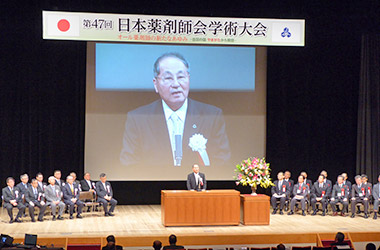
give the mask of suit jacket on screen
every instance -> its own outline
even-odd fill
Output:
[[[154,163],[158,163],[162,166],[173,166],[174,164],[169,135],[161,100],[160,99],[152,103],[134,110],[128,113],[123,140],[123,147],[120,156],[121,163],[125,165],[145,165]],[[193,151],[188,145],[190,137],[197,133],[203,135],[207,140],[206,149],[210,162],[210,166],[217,166],[223,164],[230,159],[230,152],[228,139],[225,130],[225,124],[221,109],[211,105],[205,104],[188,98],[188,106],[184,128],[182,144],[182,148],[183,156],[181,166],[190,166],[196,163],[200,163],[198,153]]]

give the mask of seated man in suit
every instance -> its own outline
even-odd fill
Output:
[[[316,215],[317,211],[316,206],[317,201],[322,203],[322,216],[325,216],[328,202],[328,198],[330,197],[331,193],[330,194],[331,191],[328,185],[326,181],[325,183],[325,176],[321,174],[318,179],[318,181],[314,183],[312,187],[311,196],[311,203],[313,211],[312,215]]]
[[[82,191],[89,191],[93,192],[94,198],[96,195],[95,186],[95,182],[91,181],[91,178],[90,173],[86,172],[84,175],[84,179],[80,181],[80,183]],[[87,210],[87,212],[90,212],[91,207],[89,206]],[[90,200],[86,200],[86,202],[88,201],[92,201]],[[96,209],[95,211],[97,211],[97,206]]]
[[[190,173],[187,178],[187,189],[193,191],[195,190],[200,191],[205,191],[207,187],[207,182],[204,174],[199,172],[199,165],[195,164],[192,167],[193,173]]]
[[[90,173],[86,172],[84,175],[84,179],[80,181],[82,191],[94,191],[95,189],[95,184],[91,179]]]
[[[343,208],[341,214],[343,216],[345,216],[345,212],[347,211],[349,194],[347,185],[343,185],[343,176],[339,175],[337,178],[337,182],[334,186],[332,192],[330,203],[331,206],[333,211],[333,216],[337,216],[338,215],[337,208],[336,208],[338,204],[339,203],[343,204]]]
[[[374,214],[373,219],[377,219],[377,215],[379,210],[380,198],[380,174],[378,177],[378,183],[373,186],[373,191],[372,193],[374,201],[374,205],[373,210],[374,208]]]
[[[288,182],[289,184],[289,185],[291,192],[291,194],[294,186],[294,182],[291,178],[290,180],[291,176],[291,172],[289,171],[285,171],[284,176],[284,180]]]
[[[287,199],[289,199],[290,189],[289,184],[288,182],[284,180],[284,176],[283,172],[279,172],[277,176],[278,180],[274,181],[274,186],[272,186],[271,191],[272,194],[271,201],[273,212],[272,214],[276,214],[277,210],[277,201],[280,201],[280,213],[282,216],[283,212],[283,208]]]
[[[183,56],[177,53],[166,53],[159,57],[154,64],[154,76],[153,81],[154,87],[160,98],[152,103],[138,108],[129,112],[127,116],[120,159],[121,163],[128,166],[151,164],[151,159],[163,166],[186,166],[198,161],[199,165],[210,166],[220,166],[226,164],[230,158],[229,143],[225,129],[225,123],[221,109],[211,105],[199,102],[189,98],[190,81],[189,64]]]
[[[106,239],[107,241],[107,245],[103,247],[102,246],[102,250],[122,250],[123,248],[122,246],[118,245],[116,245],[116,241],[114,236],[113,235],[109,235],[109,237],[108,235]]]
[[[25,208],[25,206],[22,201],[21,195],[20,195],[18,190],[14,187],[15,182],[13,178],[9,176],[6,180],[7,187],[2,188],[3,207],[7,209],[8,214],[10,218],[10,223],[17,222],[21,222],[21,218],[24,212]],[[13,207],[17,207],[19,210],[17,215],[15,219],[13,221],[13,210],[12,212]]]
[[[62,175],[60,170],[56,170],[54,171],[55,185],[59,186],[59,187],[62,191],[62,188],[65,184],[63,180],[61,179]]]
[[[180,245],[176,245],[177,239],[176,235],[172,234],[169,237],[169,243],[170,245],[165,246],[164,245],[163,250],[176,249],[184,249],[184,247]]]
[[[372,195],[372,185],[373,187],[372,183],[368,182],[368,176],[364,174],[362,174],[361,177],[362,179],[362,183],[366,186],[369,197],[373,196]]]
[[[81,181],[77,180],[77,176],[75,172],[71,172],[69,175],[73,177],[73,183],[77,184],[81,190],[80,182]]]
[[[302,175],[304,178],[304,184],[306,184],[309,188],[309,192],[311,191],[312,183],[312,181],[306,178],[308,177],[308,176],[306,172],[304,171],[299,174]]]
[[[43,181],[43,175],[40,171],[38,174],[37,172],[36,179],[38,182],[38,184],[41,190],[44,191],[47,185],[47,183]]]
[[[28,205],[25,201],[25,196],[28,189],[31,185],[30,186],[28,174],[24,174],[20,176],[20,178],[21,182],[17,184],[15,188],[19,191],[20,197],[21,195],[22,200],[21,202],[26,206],[24,207],[28,207]],[[26,216],[25,214],[25,210],[24,212],[24,216]]]
[[[55,184],[56,180],[54,176],[50,176],[48,179],[49,184],[45,189],[45,197],[47,201],[47,206],[51,206],[51,208],[53,216],[52,220],[55,221],[56,219],[56,209],[58,206],[59,210],[57,219],[61,220],[65,219],[62,216],[65,206],[65,205],[61,200],[63,195],[60,186]]]
[[[355,180],[356,184],[352,185],[352,189],[351,196],[352,196],[351,201],[351,211],[352,213],[351,218],[355,218],[355,214],[356,204],[361,203],[364,205],[364,211],[365,213],[364,218],[368,218],[369,194],[367,188],[367,186],[362,183],[362,179],[360,175],[356,175],[358,176],[355,176]]]
[[[327,171],[323,170],[322,170],[320,174],[321,175],[323,175],[325,177],[324,182],[325,183],[327,184],[327,188],[329,189],[329,193],[331,196],[332,188],[333,188],[332,181],[327,178],[328,176]]]
[[[77,206],[77,218],[82,218],[81,214],[84,204],[79,198],[80,189],[78,184],[74,182],[74,178],[70,175],[68,175],[66,180],[66,184],[63,188],[63,193],[64,203],[70,207],[70,214],[69,218],[71,219],[75,218],[73,216],[75,205]]]
[[[343,184],[346,185],[347,185],[349,193],[350,196],[350,192],[352,187],[352,183],[348,180],[348,176],[347,173],[342,173],[341,175],[343,178]]]
[[[31,185],[28,189],[25,196],[26,201],[29,206],[29,212],[31,219],[32,222],[35,222],[34,214],[34,210],[36,206],[40,209],[38,217],[38,221],[43,221],[44,211],[45,213],[46,208],[46,204],[43,199],[44,193],[42,189],[40,187],[37,180],[36,179],[32,179]]]
[[[305,216],[306,216],[305,210],[306,208],[306,204],[307,196],[309,193],[309,189],[308,185],[306,185],[304,181],[305,181],[304,176],[300,175],[298,178],[298,183],[294,186],[293,191],[293,196],[294,196],[291,201],[291,211],[287,214],[289,215],[293,215],[294,213],[294,208],[297,201],[298,201],[301,203],[302,211],[302,215]]]
[[[102,204],[104,209],[105,215],[106,216],[114,216],[113,212],[117,204],[117,200],[113,198],[113,191],[111,185],[107,180],[106,182],[106,175],[105,173],[101,173],[100,175],[100,179],[101,180],[96,183],[96,189],[98,197],[98,202]],[[111,206],[109,210],[108,210],[107,206],[109,202]]]

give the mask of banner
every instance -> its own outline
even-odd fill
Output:
[[[145,43],[198,44],[221,45],[239,45],[280,46],[304,46],[305,20],[299,19],[269,19],[247,18],[203,17],[169,16],[112,14],[68,12],[47,11],[43,11],[43,39],[70,40],[95,41],[103,41]]]

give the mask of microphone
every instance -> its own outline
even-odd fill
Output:
[[[176,134],[175,137],[175,166],[181,166],[182,154],[182,139],[180,134]]]

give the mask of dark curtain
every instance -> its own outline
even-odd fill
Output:
[[[0,187],[5,186],[5,178],[12,175],[19,183],[19,175],[27,172],[32,178],[40,170],[47,177],[53,174],[53,169],[61,169],[64,177],[72,170],[83,176],[84,124],[86,42],[56,41],[42,40],[42,17],[41,8],[33,1],[29,1],[22,5],[8,1],[8,5],[2,6],[0,32],[1,36],[0,43],[1,48],[0,81],[0,160],[1,164],[0,179]]]
[[[380,90],[380,35],[367,34],[362,37],[361,63],[360,82],[358,112],[357,154],[357,159],[356,170],[357,174],[363,173],[367,174],[371,182],[377,183],[377,178],[380,173]]]

